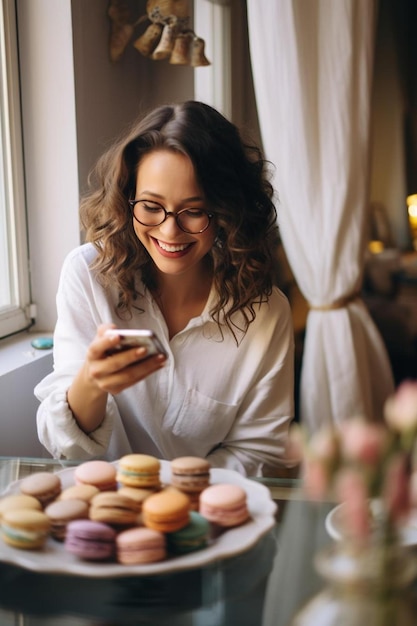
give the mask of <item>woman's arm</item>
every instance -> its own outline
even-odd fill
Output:
[[[133,361],[144,356],[142,352],[128,351],[107,358],[106,350],[113,345],[112,340],[101,336],[102,330],[97,332],[97,328],[106,328],[114,324],[102,325],[104,319],[113,321],[115,303],[111,302],[108,295],[97,283],[90,269],[95,252],[91,245],[85,245],[70,253],[65,260],[61,273],[57,296],[57,308],[58,316],[54,334],[54,371],[36,386],[35,394],[41,403],[37,413],[38,436],[41,442],[54,457],[79,458],[102,455],[106,453],[112,432],[114,420],[121,421],[113,396],[139,379],[162,366],[163,362],[150,358],[137,366],[129,367]]]

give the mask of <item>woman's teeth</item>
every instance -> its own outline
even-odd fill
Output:
[[[185,250],[191,244],[183,244],[169,245],[158,240],[158,245],[164,250],[168,252],[177,252]]]

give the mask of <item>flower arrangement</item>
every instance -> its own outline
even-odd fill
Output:
[[[301,429],[296,427],[290,434],[291,456],[295,454],[302,459],[304,474],[304,487],[308,498],[312,500],[322,500],[330,496],[344,504],[345,535],[358,544],[368,542],[381,532],[386,542],[395,541],[397,531],[410,512],[412,505],[416,505],[416,484],[412,481],[414,466],[413,457],[415,453],[417,434],[417,381],[404,381],[386,402],[384,408],[384,422],[370,422],[359,416],[347,420],[337,428],[324,429],[314,434],[307,442]],[[379,503],[377,520],[371,513],[370,504],[373,500]]]
[[[383,421],[370,422],[361,417],[353,417],[336,428],[324,429],[314,434],[307,440],[301,428],[297,427],[291,432],[288,457],[302,462],[304,488],[308,499],[320,501],[336,500],[341,503],[343,526],[341,540],[327,546],[315,555],[315,567],[327,582],[323,590],[298,611],[292,622],[292,626],[338,626],[342,624],[348,626],[392,626],[396,624],[411,626],[416,623],[415,610],[410,585],[417,575],[417,561],[413,552],[402,545],[399,534],[413,507],[417,506],[417,485],[413,479],[417,474],[415,461],[417,433],[417,381],[404,381],[385,403]]]

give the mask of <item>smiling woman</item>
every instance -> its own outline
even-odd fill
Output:
[[[58,318],[54,340],[55,369],[34,390],[41,403],[38,413],[38,430],[41,441],[54,456],[76,457],[103,456],[114,459],[135,451],[166,459],[184,456],[205,457],[213,467],[226,467],[255,476],[286,464],[285,451],[288,427],[293,415],[293,339],[291,315],[286,297],[273,285],[276,236],[276,214],[266,164],[258,147],[243,142],[237,127],[210,106],[193,101],[159,107],[135,123],[126,135],[120,138],[99,161],[91,179],[91,189],[81,202],[81,219],[89,242],[70,253],[64,264],[57,296]],[[150,356],[142,347],[117,352],[120,335],[108,336],[107,329],[122,326],[128,329],[149,329],[160,338],[163,352]]]

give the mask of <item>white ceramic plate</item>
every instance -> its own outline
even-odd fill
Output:
[[[339,504],[327,514],[325,521],[325,526],[330,537],[336,541],[342,541],[345,537],[345,504]],[[402,545],[407,546],[417,546],[417,511],[411,513],[409,517],[400,530],[400,537]]]
[[[71,574],[92,577],[108,577],[161,574],[202,567],[216,561],[243,553],[255,545],[259,539],[269,531],[275,524],[276,505],[271,498],[268,488],[261,484],[246,478],[234,471],[223,469],[211,468],[211,484],[220,483],[230,483],[239,485],[244,488],[247,494],[250,520],[241,526],[228,530],[212,541],[207,548],[183,556],[173,557],[158,563],[131,566],[114,563],[98,564],[80,560],[66,551],[63,545],[49,537],[43,550],[31,551],[21,550],[10,547],[0,540],[0,561],[11,563],[29,570],[50,573]],[[73,473],[75,468],[68,468],[56,473],[60,476],[63,488],[74,484]],[[161,482],[170,484],[170,464],[166,461],[161,461]],[[2,495],[19,492],[19,480],[10,485]]]

